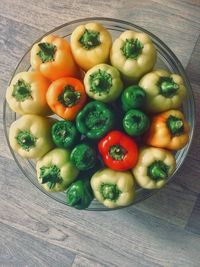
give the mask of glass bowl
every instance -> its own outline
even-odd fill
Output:
[[[163,68],[175,73],[181,75],[185,82],[187,89],[187,97],[182,107],[185,116],[190,125],[190,134],[189,143],[175,154],[176,158],[177,166],[175,171],[168,181],[174,179],[178,170],[183,163],[191,143],[194,129],[194,100],[190,84],[183,67],[178,59],[170,49],[157,37],[145,29],[129,22],[118,20],[117,19],[92,17],[93,18],[86,18],[70,22],[62,25],[50,31],[40,38],[37,42],[43,37],[49,34],[55,34],[63,37],[69,40],[71,33],[78,25],[87,23],[92,21],[102,23],[109,31],[112,35],[114,41],[123,31],[128,30],[138,31],[147,33],[151,38],[157,50],[158,56],[155,68]],[[17,116],[9,107],[5,100],[4,103],[4,114],[3,118],[4,122],[4,129],[8,145],[16,163],[24,174],[29,180],[34,185],[44,193],[57,201],[66,205],[64,192],[54,193],[46,192],[43,188],[37,181],[35,166],[35,161],[31,160],[26,160],[17,155],[11,148],[9,144],[8,136],[10,125],[16,120]],[[17,66],[11,78],[12,79],[18,72],[30,70],[30,50],[29,48]],[[134,204],[143,200],[152,195],[157,190],[146,190],[137,186]],[[110,210],[94,199],[88,209],[89,210],[94,210],[98,211],[103,210]]]

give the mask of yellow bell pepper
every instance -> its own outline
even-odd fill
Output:
[[[162,187],[166,183],[168,179],[173,173],[176,167],[176,161],[174,155],[170,152],[161,148],[149,147],[148,147],[140,149],[139,158],[137,163],[135,167],[134,167],[132,171],[136,180],[136,181],[142,188],[149,189],[157,189]]]
[[[11,124],[9,131],[9,141],[11,146],[14,151],[24,158],[33,159],[38,159],[41,157],[54,147],[53,142],[51,138],[51,127],[55,120],[53,119],[43,117],[36,115],[25,114],[17,120]]]
[[[77,63],[82,69],[86,71],[96,65],[101,63],[105,63],[108,61],[112,40],[110,33],[99,23],[92,22],[85,25],[80,25],[72,32],[71,39],[71,47],[73,55]]]
[[[110,56],[111,64],[115,67],[121,72],[124,79],[129,82],[133,82],[137,81],[146,73],[150,71],[153,67],[156,61],[156,50],[150,38],[147,34],[139,32],[135,32],[130,30],[127,30],[120,35],[114,42],[112,46]]]
[[[30,114],[45,115],[43,116],[49,115],[52,113],[47,103],[46,98],[46,93],[50,84],[50,82],[38,72],[21,72],[16,75],[11,82],[10,86],[7,89],[6,95],[6,99],[11,109],[15,112],[19,114]]]
[[[178,74],[172,74],[165,70],[159,69],[146,74],[140,81],[139,84],[146,92],[146,99],[144,107],[148,111],[155,113],[166,111],[166,110],[179,108],[183,101],[186,95],[186,90],[183,79]]]
[[[38,181],[44,188],[46,191],[53,192],[58,192],[63,191],[74,181],[77,176],[79,172],[78,170],[70,160],[70,151],[66,149],[59,148],[55,148],[46,154],[39,160],[37,162],[36,166]]]
[[[181,149],[183,147],[188,143],[189,139],[189,126],[187,122],[185,120],[184,116],[182,112],[178,110],[171,110],[164,112],[157,115],[152,118],[151,126],[146,134],[144,139],[146,144],[157,147],[166,148],[166,149],[175,150]]]
[[[121,171],[115,171],[108,168],[106,168],[98,171],[92,176],[91,181],[91,186],[94,194],[97,200],[105,206],[109,208],[114,208],[122,206],[126,206],[132,203],[134,198],[135,192],[135,184],[133,176],[130,171],[119,172]]]

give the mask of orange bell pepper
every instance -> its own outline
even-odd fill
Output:
[[[48,104],[54,113],[66,120],[74,120],[76,116],[76,115],[83,106],[86,101],[86,95],[83,83],[79,80],[74,78],[68,77],[66,78],[62,78],[52,82],[48,89],[46,96]]]
[[[189,138],[189,126],[187,122],[185,120],[184,116],[182,112],[178,110],[170,110],[165,112],[164,112],[157,115],[153,117],[150,128],[144,137],[144,142],[149,145],[156,147],[169,149],[172,150],[178,150],[185,146],[188,142]]]
[[[79,77],[79,70],[73,58],[70,46],[68,42],[63,38],[53,35],[48,35],[43,38],[39,43],[34,44],[31,50],[31,64],[32,68],[39,71],[46,77],[52,81],[66,76],[73,77]]]

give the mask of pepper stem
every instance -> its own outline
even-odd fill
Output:
[[[102,184],[100,190],[102,195],[104,199],[107,199],[115,201],[117,200],[120,194],[121,193],[119,189],[118,189],[116,184]]]
[[[66,107],[71,107],[75,105],[79,102],[81,95],[81,93],[77,91],[75,91],[74,87],[70,85],[66,85],[68,86],[65,86],[63,92],[58,97],[58,101]]]
[[[183,120],[174,116],[170,115],[167,120],[167,125],[170,131],[173,136],[177,135],[181,135],[184,131],[184,124]]]
[[[41,50],[36,54],[39,56],[43,63],[51,61],[52,61],[56,60],[54,58],[56,50],[56,46],[46,42],[42,43],[39,43],[38,45]]]
[[[162,161],[156,161],[152,163],[148,168],[148,176],[152,179],[156,181],[161,180],[167,179],[168,175],[169,166],[167,165]]]
[[[127,59],[131,58],[132,59],[137,59],[138,57],[142,52],[144,46],[143,45],[138,39],[133,39],[134,38],[130,39],[126,39],[125,43],[124,44],[121,49],[124,55]]]
[[[159,79],[158,86],[159,86],[161,95],[166,96],[164,97],[169,97],[169,98],[174,96],[175,95],[176,95],[178,88],[179,90],[179,85],[173,81],[173,79],[169,77],[162,77]]]
[[[127,152],[126,148],[125,150],[121,145],[114,145],[110,147],[109,151],[109,155],[110,155],[112,159],[117,160],[122,160],[126,154]]]
[[[55,187],[56,183],[61,183],[63,179],[61,178],[60,174],[60,170],[56,165],[53,165],[49,166],[44,166],[40,168],[40,177],[42,180],[41,184],[47,183],[47,184],[50,189],[54,187]]]
[[[87,30],[87,28],[79,40],[80,44],[85,48],[89,50],[90,49],[95,48],[95,47],[100,45],[101,43],[99,39],[99,35],[100,33],[95,31]]]
[[[90,92],[95,93],[93,94],[98,94],[100,97],[103,94],[108,94],[110,91],[111,86],[112,88],[112,76],[108,73],[107,72],[100,69],[99,70],[90,75]]]
[[[13,87],[14,89],[12,93],[12,96],[15,97],[16,101],[21,102],[22,102],[29,98],[32,98],[31,91],[31,86],[30,84],[25,82],[23,79],[19,79],[15,85]]]
[[[32,148],[35,147],[37,139],[35,136],[30,133],[30,131],[24,130],[26,131],[22,131],[20,130],[16,137],[15,137],[17,142],[22,148],[23,149],[27,151],[28,151]]]

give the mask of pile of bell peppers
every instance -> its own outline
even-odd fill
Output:
[[[176,168],[176,160],[173,152],[183,148],[189,141],[189,126],[180,108],[187,94],[187,90],[181,76],[162,69],[153,69],[156,63],[157,51],[150,37],[145,33],[128,30],[124,32],[112,42],[112,37],[108,30],[100,23],[93,22],[77,26],[72,33],[70,41],[58,36],[52,35],[45,36],[40,42],[33,44],[30,61],[32,67],[31,71],[18,73],[12,80],[6,92],[6,98],[10,108],[20,116],[10,127],[9,138],[12,149],[22,157],[36,160],[36,170],[38,182],[47,192],[66,192],[66,204],[78,209],[87,209],[95,197],[105,207],[112,208],[123,207],[132,204],[134,200],[136,184],[142,188],[151,189],[156,189],[164,186]]]

